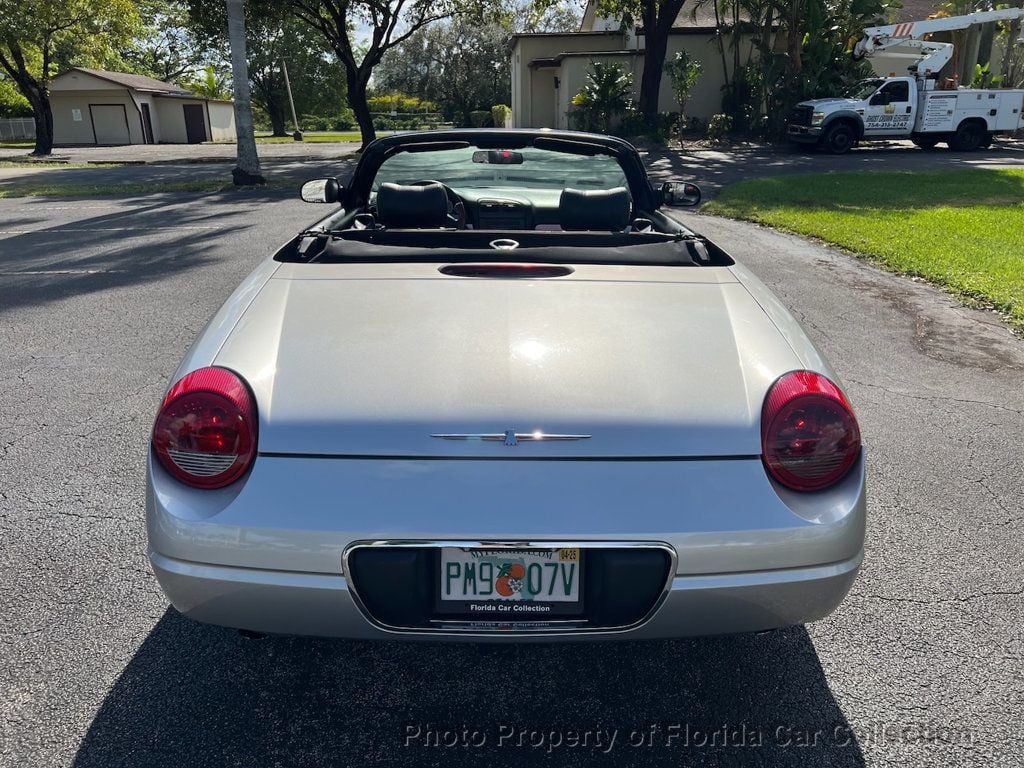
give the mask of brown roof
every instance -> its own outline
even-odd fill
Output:
[[[111,72],[80,67],[73,67],[69,71],[78,71],[137,91],[169,94],[192,95],[187,90],[175,85],[144,76],[126,73]]]

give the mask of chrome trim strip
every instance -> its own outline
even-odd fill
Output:
[[[267,458],[326,460],[412,461],[442,461],[465,462],[481,461],[574,462],[645,462],[705,462],[728,461],[761,461],[761,456],[757,454],[745,455],[671,456],[571,455],[516,455],[505,453],[490,455],[468,455],[448,454],[440,455],[418,454],[359,454],[313,453],[270,451],[261,451],[256,455]]]
[[[431,438],[456,441],[476,441],[501,442],[507,446],[516,446],[520,442],[574,441],[588,439],[593,436],[582,434],[548,434],[538,430],[530,432],[516,432],[512,430],[507,430],[502,433],[449,433],[431,434]]]
[[[391,634],[435,636],[445,633],[466,636],[490,637],[494,636],[515,637],[608,634],[634,630],[649,622],[667,599],[677,568],[678,557],[675,549],[666,542],[655,541],[569,540],[528,540],[524,541],[496,540],[369,540],[351,542],[342,553],[342,566],[349,592],[356,606],[371,625]],[[660,549],[668,555],[669,561],[665,583],[660,594],[648,612],[633,624],[609,627],[580,627],[568,631],[562,627],[485,631],[473,626],[462,629],[447,626],[435,628],[392,626],[379,621],[367,609],[352,578],[350,556],[355,550],[375,547],[396,547],[434,549],[445,547],[468,548],[550,549],[565,548],[596,549],[626,549],[633,548]],[[549,624],[554,622],[528,622]],[[525,623],[516,622],[521,628]]]

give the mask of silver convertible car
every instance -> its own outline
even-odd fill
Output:
[[[641,639],[762,630],[821,619],[841,603],[862,561],[865,521],[864,455],[855,414],[828,364],[780,302],[723,249],[662,212],[699,201],[699,188],[683,181],[652,185],[635,148],[619,139],[582,133],[523,130],[470,130],[395,135],[367,146],[346,186],[333,177],[304,184],[303,199],[333,205],[330,214],[289,241],[245,280],[201,333],[176,372],[156,418],[149,455],[147,501],[149,556],[161,587],[179,612],[198,620],[252,631],[346,637],[529,640],[604,638]]]

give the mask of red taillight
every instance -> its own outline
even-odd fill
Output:
[[[781,484],[798,491],[817,491],[834,484],[844,477],[857,460],[861,447],[859,428],[851,407],[844,393],[826,377],[810,371],[794,371],[781,376],[769,390],[764,402],[762,414],[762,444],[763,460],[770,475]]]
[[[152,435],[152,444],[159,462],[172,476],[184,483],[197,488],[212,489],[224,487],[239,479],[250,467],[255,457],[257,440],[256,410],[251,393],[239,376],[224,368],[208,367],[193,371],[176,383],[167,394],[157,416]]]

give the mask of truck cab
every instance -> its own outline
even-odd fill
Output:
[[[913,77],[878,77],[860,81],[841,97],[810,100],[799,103],[789,117],[787,135],[793,141],[809,144],[817,144],[835,154],[842,154],[848,151],[859,141],[866,139],[909,138],[913,130],[918,107],[917,84]]]

